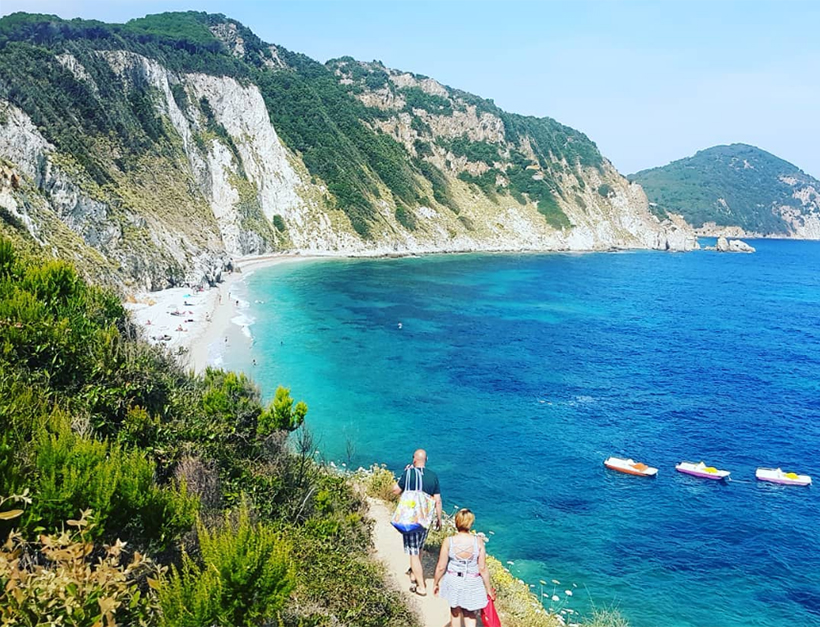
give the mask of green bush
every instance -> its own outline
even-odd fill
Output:
[[[492,167],[495,162],[500,160],[499,151],[497,146],[485,141],[471,141],[466,135],[449,140],[443,139],[438,139],[437,142],[456,156],[465,156],[469,161],[484,163]]]
[[[181,570],[173,569],[158,585],[159,603],[163,617],[161,623],[169,627],[206,625],[249,626],[265,624],[277,615],[294,587],[294,571],[289,555],[289,548],[280,535],[264,524],[252,522],[248,506],[244,505],[233,515],[227,514],[222,525],[212,530],[200,522],[198,529],[201,557],[201,566],[185,554]]]
[[[365,84],[368,89],[375,90],[380,89],[388,85],[389,79],[387,72],[379,68],[372,68],[365,79]]]
[[[395,212],[395,216],[398,222],[407,229],[411,231],[416,230],[417,226],[417,222],[415,216],[412,211],[401,205],[397,205]]]
[[[432,135],[432,131],[431,127],[418,116],[414,115],[411,120],[411,127],[417,134],[421,135],[425,135],[429,136]]]
[[[491,200],[496,201],[497,197],[496,181],[498,172],[492,168],[482,174],[477,176],[465,171],[459,173],[458,178],[463,181],[475,185]]]
[[[371,531],[363,519],[364,505],[361,499],[354,494],[345,478],[324,475],[320,490],[322,506],[303,526],[290,528],[287,533],[294,552],[294,559],[300,565],[297,575],[293,608],[283,614],[283,622],[286,627],[344,624],[360,627],[379,627],[386,625],[418,626],[416,617],[409,611],[400,593],[384,583],[386,575],[383,565],[368,556]]]
[[[161,627],[195,627],[225,625],[227,621],[222,605],[222,583],[219,574],[212,568],[200,568],[187,553],[183,553],[180,567],[171,564],[168,574],[154,585],[160,609],[158,622]]]
[[[197,501],[188,496],[184,486],[180,490],[155,484],[154,464],[138,451],[125,451],[118,445],[79,436],[64,425],[60,432],[44,435],[37,447],[34,473],[36,478],[32,485],[33,502],[24,519],[23,529],[30,534],[35,528],[58,529],[64,520],[76,517],[81,510],[92,509],[95,517],[95,532],[101,535],[109,529],[162,548],[193,526]]]
[[[431,163],[421,158],[414,159],[414,164],[419,171],[424,175],[431,184],[435,201],[451,210],[455,213],[459,213],[459,208],[456,204],[451,194],[449,182],[441,170]]]
[[[368,469],[359,469],[354,476],[356,482],[363,486],[368,496],[388,502],[398,502],[398,495],[394,494],[393,490],[396,480],[392,472],[383,465],[378,465],[374,464]]]
[[[290,389],[278,386],[272,401],[259,418],[258,433],[261,437],[266,437],[276,431],[293,431],[302,425],[308,410],[307,405],[302,401],[296,403],[290,395]]]
[[[610,185],[603,183],[597,189],[599,195],[606,198],[612,193],[612,189]]]
[[[273,217],[273,224],[278,232],[283,233],[287,230],[287,227],[283,217],[279,214],[275,214]]]
[[[553,187],[543,172],[534,171],[521,165],[514,165],[507,168],[506,175],[509,181],[509,193],[520,202],[524,194],[529,195],[530,200],[537,203],[538,210],[546,219],[549,224],[556,228],[566,228],[570,226],[569,220],[558,204],[553,193]],[[543,178],[537,179],[532,177],[540,173]]]
[[[417,87],[405,87],[399,91],[404,98],[406,103],[406,110],[412,113],[413,109],[421,109],[429,113],[441,115],[452,115],[452,106],[451,102],[448,98],[436,95],[430,94]]]

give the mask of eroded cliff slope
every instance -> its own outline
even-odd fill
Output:
[[[281,250],[359,254],[481,250],[601,250],[613,247],[686,250],[696,245],[692,230],[674,215],[661,219],[651,214],[643,189],[620,175],[586,136],[553,120],[511,115],[488,101],[420,76],[346,58],[323,64],[259,40],[249,29],[220,15],[182,13],[151,16],[120,25],[15,13],[0,22],[0,229],[50,253],[73,259],[85,272],[104,281],[154,289],[174,284],[217,280],[232,258]]]

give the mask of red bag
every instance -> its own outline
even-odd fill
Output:
[[[501,627],[501,623],[493,601],[489,596],[488,599],[488,603],[481,612],[481,619],[483,627]]]

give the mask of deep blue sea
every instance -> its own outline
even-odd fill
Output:
[[[404,466],[417,446],[428,449],[430,466],[440,475],[446,509],[469,505],[477,514],[477,528],[493,532],[488,549],[540,592],[539,580],[559,580],[558,592],[574,589],[569,607],[584,612],[592,605],[618,607],[634,627],[807,627],[820,625],[820,483],[811,488],[781,487],[754,481],[757,465],[809,473],[820,482],[820,242],[756,241],[757,254],[631,252],[600,254],[457,255],[393,260],[328,260],[286,264],[252,272],[240,288],[254,343],[229,342],[224,365],[250,372],[269,396],[280,382],[309,404],[308,422],[326,459],[359,467],[382,461],[395,470]],[[656,480],[632,477],[605,470],[601,462],[609,455],[629,456],[661,468]],[[727,484],[678,475],[673,467],[680,460],[702,461],[733,472]]]

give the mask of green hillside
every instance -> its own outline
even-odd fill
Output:
[[[313,462],[314,444],[302,425],[308,408],[280,387],[269,404],[262,403],[259,389],[245,375],[211,368],[196,376],[161,349],[144,342],[115,294],[88,284],[64,261],[41,261],[22,254],[0,237],[0,538],[0,624],[33,627],[37,625],[231,626],[416,625],[398,592],[385,583],[382,567],[370,557],[371,528],[365,517],[366,503],[345,478]]]
[[[126,50],[159,61],[169,70],[227,76],[258,85],[277,130],[289,148],[302,158],[311,175],[326,184],[332,203],[347,214],[356,233],[367,239],[378,216],[377,204],[385,197],[399,212],[430,204],[429,189],[439,190],[434,201],[452,204],[445,182],[436,168],[377,127],[386,112],[363,104],[357,97],[360,87],[339,81],[338,60],[325,65],[299,54],[265,43],[241,24],[222,15],[187,12],[153,15],[120,24],[19,13],[0,19],[0,97],[23,109],[60,152],[71,156],[92,185],[100,187],[109,198],[116,197],[121,176],[139,168],[146,154],[168,161],[176,149],[174,132],[151,105],[156,95],[137,84],[123,85],[98,51]],[[509,178],[511,192],[520,199],[524,193],[535,202],[550,223],[560,228],[569,224],[554,199],[560,175],[577,167],[600,166],[603,160],[596,146],[585,135],[551,120],[507,114],[490,101],[450,88],[447,96],[433,96],[417,88],[404,88],[408,112],[419,110],[447,117],[470,106],[501,116],[505,124],[503,144],[497,145],[499,175]],[[61,54],[72,54],[94,81],[81,80],[55,58]],[[375,72],[356,66],[370,88],[389,83],[386,71]],[[543,180],[533,183],[530,176],[516,178],[518,171],[531,164],[546,171]],[[495,176],[483,189],[493,198],[496,194]],[[210,130],[215,137],[225,139],[224,130],[215,125]],[[208,101],[194,104],[207,117]],[[526,157],[519,150],[525,143],[533,149]],[[275,247],[275,232],[263,234]],[[179,89],[173,95],[185,101],[185,90]],[[231,46],[239,39],[242,47]]]
[[[743,144],[725,145],[700,151],[691,157],[675,161],[665,166],[637,172],[627,178],[641,184],[651,202],[656,204],[655,210],[659,212],[671,211],[683,215],[690,224],[700,228],[705,222],[713,222],[720,226],[739,226],[747,231],[765,234],[789,234],[793,228],[783,216],[783,207],[799,212],[816,212],[820,183],[792,164],[756,147]],[[796,194],[807,187],[814,188],[814,192],[808,190],[809,203],[801,201]]]

